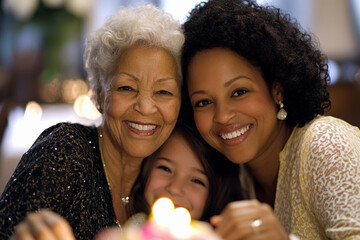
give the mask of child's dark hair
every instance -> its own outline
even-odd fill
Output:
[[[227,158],[207,144],[198,133],[195,129],[191,128],[187,125],[178,123],[172,134],[177,133],[181,134],[187,142],[189,146],[199,159],[209,180],[209,193],[202,217],[198,220],[207,221],[213,216],[221,213],[223,209],[229,202],[244,199],[244,192],[242,191],[238,175],[239,173],[239,165],[230,162]],[[141,212],[148,214],[150,213],[150,207],[146,200],[144,195],[146,184],[149,178],[152,167],[162,147],[145,159],[142,164],[140,173],[134,185],[130,194],[130,202],[127,206],[128,216]]]

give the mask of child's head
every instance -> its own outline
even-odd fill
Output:
[[[144,160],[140,174],[134,186],[130,197],[129,212],[130,215],[137,212],[144,212],[149,213],[151,204],[160,197],[167,197],[171,198],[176,206],[186,207],[190,212],[194,219],[208,220],[212,215],[220,213],[224,206],[231,201],[242,199],[240,184],[238,178],[238,166],[231,163],[223,156],[206,144],[196,132],[185,126],[177,126],[167,141],[153,154]]]

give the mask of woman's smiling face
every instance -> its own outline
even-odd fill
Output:
[[[156,47],[147,47],[136,45],[126,50],[120,57],[117,62],[115,74],[104,96],[104,110],[105,120],[104,125],[108,133],[112,135],[113,140],[122,152],[133,157],[145,157],[151,154],[163,144],[172,131],[176,123],[180,107],[180,81],[177,75],[177,68],[173,57],[166,50]]]
[[[263,78],[260,71],[248,61],[232,51],[224,48],[213,48],[215,49],[204,50],[197,53],[190,62],[187,74],[187,81],[190,99],[194,112],[194,118],[198,129],[203,138],[212,146],[230,159],[233,163],[246,163],[258,157],[267,152],[277,134],[278,122],[276,118],[277,108],[271,92]]]

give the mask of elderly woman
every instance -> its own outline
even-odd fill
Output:
[[[127,220],[126,206],[130,191],[139,172],[141,163],[145,157],[151,154],[161,146],[173,130],[179,113],[181,79],[180,64],[180,52],[184,39],[179,23],[155,7],[148,5],[137,8],[125,8],[110,17],[102,27],[87,38],[84,60],[90,84],[95,94],[94,98],[99,110],[103,115],[103,122],[99,128],[72,123],[60,123],[45,130],[24,155],[1,196],[0,205],[0,239],[7,239],[14,231],[14,227],[25,218],[27,212],[35,211],[45,208],[52,210],[65,218],[73,229],[76,239],[92,239],[98,230],[107,226],[120,225]],[[18,225],[16,237],[24,240],[31,235],[37,238],[40,231],[47,240],[58,230],[53,224],[57,215],[46,211],[39,214],[33,214],[28,217],[26,222]],[[55,232],[43,231],[48,226]]]

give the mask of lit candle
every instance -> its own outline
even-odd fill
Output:
[[[179,208],[174,209],[172,216],[172,220],[170,223],[170,231],[174,236],[178,238],[183,239],[190,237],[192,232],[191,229],[190,222],[191,224],[191,216],[189,212],[186,208],[181,207],[177,207]]]
[[[141,229],[135,227],[131,228],[125,228],[125,239],[127,240],[131,239],[142,240],[158,240],[162,239],[167,240],[190,240],[188,239],[197,240],[221,240],[214,232],[212,228],[208,223],[192,220],[190,212],[185,207],[179,207],[175,208],[174,203],[168,198],[160,198],[153,204],[151,216],[148,222],[141,227]]]
[[[152,213],[154,221],[160,226],[163,227],[168,227],[173,215],[174,209],[175,208],[173,202],[168,198],[163,197],[163,198],[158,199],[153,205],[152,209]]]
[[[152,208],[152,213],[155,223],[170,232],[172,236],[176,238],[183,239],[190,237],[192,232],[190,224],[191,222],[191,217],[190,213],[186,208],[182,207],[175,208],[173,202],[168,198],[159,198],[154,204]]]

